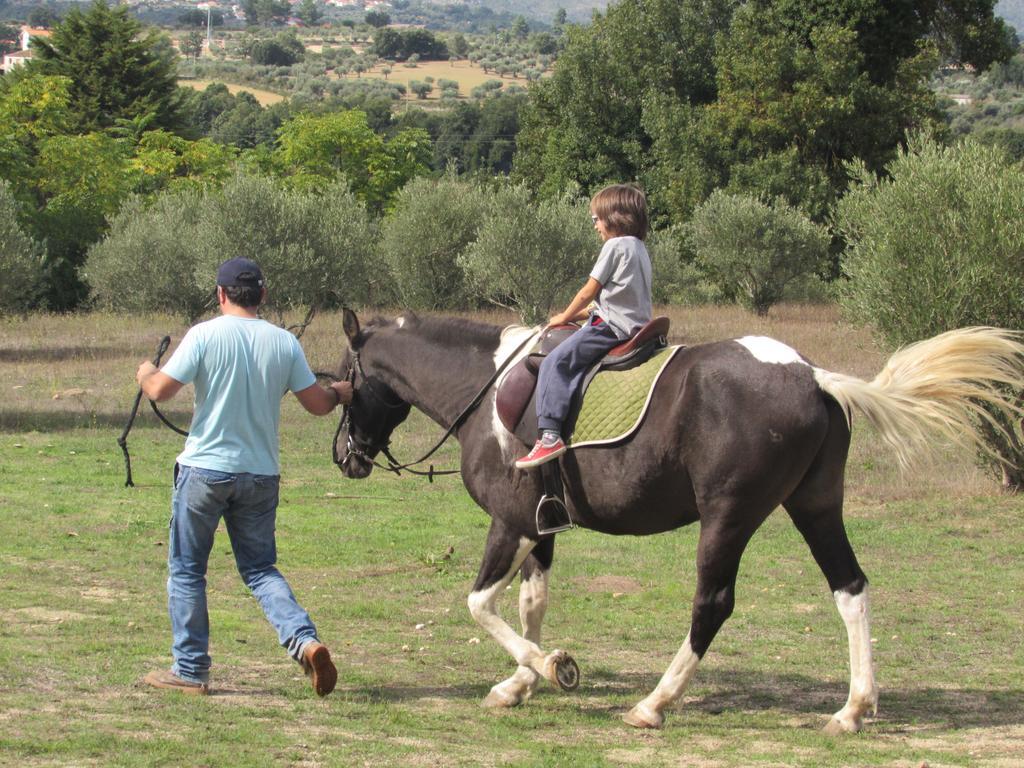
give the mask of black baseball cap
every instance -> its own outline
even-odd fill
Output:
[[[263,287],[265,283],[261,269],[254,261],[243,257],[237,257],[224,262],[220,265],[217,275],[217,285],[224,287]]]

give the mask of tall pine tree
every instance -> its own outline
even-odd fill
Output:
[[[176,66],[176,57],[162,49],[159,33],[154,30],[145,30],[140,23],[129,15],[126,7],[109,8],[102,0],[97,0],[84,12],[74,7],[54,29],[50,39],[38,38],[33,41],[35,56],[29,67],[30,72],[68,77],[71,81],[70,100],[76,131],[83,133],[131,124],[151,129],[158,128],[174,130],[180,122]]]

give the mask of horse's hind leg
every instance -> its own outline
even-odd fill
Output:
[[[624,720],[631,725],[643,728],[660,728],[664,721],[664,711],[682,696],[714,637],[733,610],[735,585],[740,559],[750,537],[768,512],[739,523],[730,524],[714,517],[709,518],[712,522],[702,523],[697,556],[697,585],[693,604],[690,630],[682,646],[654,690],[624,715]]]
[[[548,580],[553,557],[554,537],[541,540],[526,558],[521,568],[521,581],[519,595],[519,613],[524,637],[539,646],[541,638],[541,628],[548,602]],[[524,702],[532,696],[541,679],[539,674],[529,666],[520,665],[515,673],[509,678],[495,686],[484,701],[485,706],[500,707],[515,706]]]
[[[848,539],[842,519],[842,467],[813,466],[798,490],[783,504],[805,540],[827,580],[846,628],[849,642],[851,682],[848,699],[844,707],[833,715],[826,728],[829,733],[858,732],[863,726],[863,717],[877,710],[878,693],[873,670],[870,637],[867,578],[860,568]]]
[[[533,540],[510,532],[499,520],[493,519],[489,533],[486,550],[476,583],[468,599],[469,609],[475,620],[504,648],[511,654],[518,664],[564,688],[573,688],[578,680],[578,670],[570,657],[560,650],[545,655],[537,641],[517,634],[498,614],[495,607],[497,598],[505,589],[537,543]],[[493,688],[484,703],[493,706],[512,706],[521,702],[505,696],[500,683]],[[539,622],[531,619],[530,625],[536,624],[536,632],[539,637]]]

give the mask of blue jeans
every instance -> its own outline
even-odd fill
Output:
[[[539,369],[536,391],[536,406],[539,429],[561,432],[569,412],[572,399],[578,391],[588,370],[611,349],[622,342],[605,322],[594,323],[593,315],[588,322],[551,351],[543,360]]]
[[[206,597],[206,572],[215,532],[222,517],[226,525],[238,571],[278,633],[280,642],[294,659],[299,660],[305,645],[316,638],[316,630],[305,610],[299,605],[288,584],[276,567],[275,521],[278,502],[279,477],[244,473],[234,474],[181,465],[175,484],[168,547],[168,603],[173,635],[173,672],[185,680],[206,683],[209,677],[209,622]]]

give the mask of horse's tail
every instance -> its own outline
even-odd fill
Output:
[[[999,459],[985,442],[983,423],[1001,433],[1006,431],[983,406],[987,405],[1017,418],[1023,414],[1019,397],[1016,403],[1000,386],[1006,384],[1018,391],[1024,383],[1024,345],[1021,332],[989,327],[972,327],[947,332],[897,350],[872,382],[815,368],[815,377],[820,387],[843,407],[849,420],[852,409],[860,411],[895,451],[902,467],[910,467],[917,458],[932,452],[934,432],[962,445],[974,446]]]

